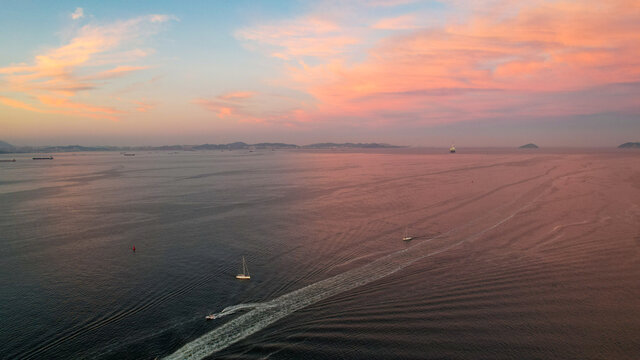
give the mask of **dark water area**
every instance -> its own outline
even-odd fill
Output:
[[[432,148],[361,151],[325,151],[139,152],[129,158],[117,153],[54,154],[55,160],[33,161],[27,154],[15,156],[17,162],[0,164],[0,359],[151,359],[157,358],[288,359],[638,359],[640,343],[640,151],[551,149],[547,150],[463,149],[451,155]],[[237,280],[242,255],[246,257],[252,280]],[[402,242],[405,228],[415,239]],[[219,318],[205,322],[205,315],[216,313]]]

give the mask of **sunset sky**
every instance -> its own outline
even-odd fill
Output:
[[[517,146],[531,141],[543,146],[615,146],[627,141],[640,141],[640,1],[421,1],[401,0],[317,1],[9,1],[0,4],[0,139],[18,145],[144,145],[222,143],[234,141],[308,144],[315,142],[380,142],[417,146]]]

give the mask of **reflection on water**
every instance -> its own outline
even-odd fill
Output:
[[[19,160],[0,169],[0,233],[4,244],[0,253],[0,303],[2,358],[150,358],[189,353],[198,358],[218,350],[217,357],[282,358],[629,358],[640,352],[636,339],[640,333],[639,230],[638,181],[620,174],[640,171],[635,153],[598,153],[478,151],[453,155],[403,149],[392,151],[353,153],[313,152],[228,152],[142,153],[126,158],[117,153],[60,154],[47,164]],[[251,282],[241,282],[234,278],[243,255],[253,270]],[[400,240],[407,225],[417,238],[409,243]],[[226,316],[206,323],[205,314],[222,312]]]

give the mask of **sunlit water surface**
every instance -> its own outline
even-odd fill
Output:
[[[54,154],[55,160],[33,162],[28,155],[16,155],[17,163],[0,163],[0,357],[8,359],[149,359],[158,358],[385,359],[540,359],[636,359],[640,351],[640,162],[639,152],[474,150],[453,155],[433,150],[400,149],[369,152],[329,151],[138,152],[133,158],[116,153]],[[242,256],[246,256],[252,280],[236,280]],[[405,227],[415,240],[402,242]],[[218,319],[205,322],[204,315],[218,313]]]

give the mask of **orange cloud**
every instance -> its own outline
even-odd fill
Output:
[[[227,104],[216,100],[198,99],[194,99],[191,103],[199,105],[208,110],[217,114],[217,116],[221,119],[231,115],[235,112],[236,106]]]
[[[56,108],[62,108],[71,110],[75,110],[81,112],[86,112],[111,114],[115,114],[121,112],[117,110],[112,108],[106,107],[93,106],[81,103],[73,102],[65,98],[57,98],[43,95],[38,97],[38,99],[42,104],[50,106]]]
[[[219,110],[219,117],[224,118],[224,117],[232,114],[232,109],[227,107],[221,107]]]
[[[56,108],[39,108],[17,100],[0,96],[0,103],[10,107],[41,113],[59,114],[64,115],[86,117],[100,119],[117,120],[116,116],[108,115],[117,112],[114,110],[91,107],[83,104],[78,104],[66,102],[64,100],[46,98],[41,100],[41,103],[45,105],[52,105]],[[94,112],[104,112],[101,114],[97,114]],[[65,108],[62,110],[59,108]]]
[[[256,94],[253,92],[246,91],[242,92],[233,92],[225,94],[218,96],[219,99],[226,100],[247,99],[254,96]]]
[[[265,124],[283,124],[303,121],[304,116],[298,108],[292,109],[282,105],[296,102],[291,98],[286,96],[245,91],[238,91],[222,94],[210,99],[198,98],[191,101],[192,104],[196,104],[209,111],[215,113],[218,118],[223,119],[230,119],[240,123]]]
[[[640,82],[640,12],[640,3],[628,1],[614,1],[595,4],[588,1],[559,1],[519,2],[499,1],[471,13],[468,17],[459,17],[438,28],[419,29],[380,39],[363,61],[354,61],[340,54],[349,50],[343,47],[341,52],[325,53],[321,61],[311,65],[299,60],[298,66],[287,62],[288,85],[312,95],[316,101],[314,107],[306,107],[305,120],[328,121],[347,117],[374,124],[398,122],[428,124],[489,118],[512,118],[516,116],[546,116],[579,114],[617,110],[617,106],[629,107],[633,102],[626,98],[606,102],[597,100],[591,93],[605,87],[627,82]],[[265,34],[251,39],[282,46],[286,55],[305,54],[303,46],[289,48],[287,44],[296,44],[300,37],[283,30],[272,39]],[[412,18],[381,19],[372,27],[389,29],[401,27]],[[332,36],[340,37],[339,32],[329,32]],[[558,103],[558,98],[564,99],[565,103]]]
[[[149,15],[101,26],[86,25],[79,29],[77,34],[67,44],[34,56],[32,64],[18,64],[0,68],[0,75],[4,75],[5,84],[0,90],[13,96],[24,95],[38,99],[45,107],[40,109],[30,105],[24,106],[4,100],[3,104],[31,111],[50,113],[70,112],[74,115],[93,114],[89,117],[96,117],[95,113],[112,114],[99,117],[114,119],[119,112],[111,108],[75,102],[60,97],[74,97],[78,91],[89,91],[99,87],[91,81],[119,78],[134,71],[149,68],[145,66],[119,65],[112,69],[95,72],[94,68],[112,64],[145,56],[149,52],[136,49],[121,51],[121,48],[134,40],[139,40],[158,31],[158,24],[171,20],[174,17],[163,15]]]
[[[236,92],[231,92],[219,95],[212,99],[195,99],[191,102],[200,105],[209,110],[219,113],[220,117],[226,116],[236,112],[243,107],[247,100],[255,96],[256,92],[246,91],[238,91]]]
[[[121,77],[133,72],[141,70],[148,69],[148,66],[117,66],[115,68],[101,72],[97,74],[86,77],[84,79],[90,79],[94,80],[101,79],[108,79],[112,78]]]
[[[141,112],[147,112],[151,110],[155,107],[155,104],[149,103],[142,101],[134,101],[136,100],[132,101],[136,106],[137,104],[136,111]]]
[[[6,105],[7,106],[25,110],[36,112],[45,112],[42,110],[34,107],[18,100],[13,99],[0,96],[0,102]]]

